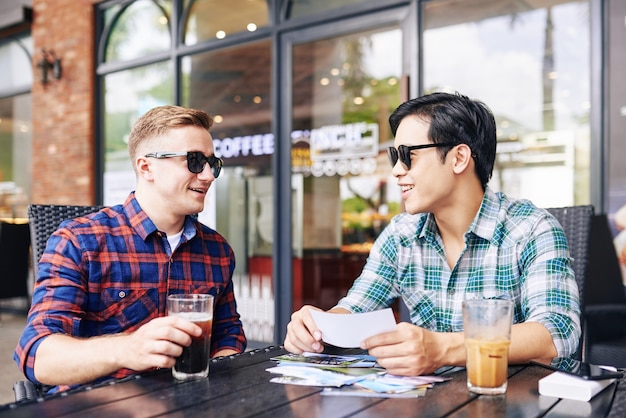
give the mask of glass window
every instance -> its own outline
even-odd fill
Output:
[[[590,87],[590,17],[588,1],[567,1],[545,0],[523,4],[514,0],[471,0],[460,2],[453,0],[424,2],[423,67],[423,84],[425,93],[440,90],[458,91],[486,103],[494,113],[498,127],[498,154],[490,188],[503,191],[513,197],[528,198],[538,205],[546,207],[589,203]]]
[[[164,62],[110,74],[104,77],[104,96],[105,100],[104,131],[104,205],[113,205],[123,202],[130,191],[134,190],[135,178],[127,150],[127,138],[131,128],[136,119],[155,106],[173,104],[173,81],[172,66],[170,62]]]
[[[361,271],[373,242],[392,215],[400,212],[400,191],[392,177],[386,150],[393,140],[387,119],[389,115],[401,102],[402,46],[402,30],[393,27],[294,45],[293,51],[293,130],[291,134],[292,150],[292,182],[294,194],[293,216],[299,231],[294,239],[293,308],[298,309],[306,303],[326,309],[330,308],[343,296]]]
[[[0,78],[0,90],[24,86],[30,87],[33,81],[33,67],[31,63],[31,58],[33,47],[32,37],[29,34],[11,39],[10,37],[8,42],[0,42],[0,74],[3,74]]]
[[[196,0],[191,3],[183,42],[187,45],[193,45],[199,42],[212,39],[222,39],[235,33],[247,31],[251,32],[268,25],[268,9],[267,0],[232,0],[228,1],[218,0]]]
[[[608,167],[607,172],[606,196],[607,202],[606,210],[614,237],[614,243],[621,268],[623,282],[626,287],[626,165],[623,158],[626,154],[626,79],[624,75],[626,67],[626,49],[623,44],[626,37],[626,23],[623,19],[626,15],[626,2],[618,0],[610,0],[607,5],[607,14],[612,17],[608,21],[608,31],[606,40],[608,65],[606,69],[607,85],[611,86],[606,110],[608,143],[606,147],[609,151],[606,162]]]
[[[273,174],[271,168],[271,159],[274,152],[274,138],[271,132],[271,41],[262,41],[185,57],[182,63],[183,105],[208,111],[214,118],[212,133],[216,155],[224,159],[224,169],[211,188],[215,195],[207,197],[207,206],[211,212],[206,223],[216,225],[216,229],[226,237],[236,254],[237,263],[234,277],[236,300],[248,340],[272,342],[274,335],[274,307],[272,265],[273,243]]]
[[[27,206],[30,202],[32,179],[32,133],[31,94],[24,94],[0,100],[0,218],[27,218]]]
[[[0,99],[0,218],[25,218],[27,206],[30,202],[32,178],[32,102],[30,93],[10,96]],[[0,43],[0,97],[3,91],[29,90],[33,82],[33,67],[31,61],[33,46],[32,38],[29,33],[4,39]]]
[[[103,15],[105,26],[110,26],[113,20],[116,19],[119,13],[122,8],[122,5],[118,4],[114,5],[112,5],[108,8],[106,10]]]
[[[163,0],[159,1],[147,0],[138,0],[133,2],[118,15],[113,15],[118,12],[118,8],[114,7],[108,10],[105,16],[105,21],[114,24],[107,40],[107,46],[105,56],[105,61],[123,61],[147,55],[155,52],[169,50],[171,43],[170,27],[171,1]]]
[[[296,18],[309,15],[328,10],[336,9],[345,6],[356,4],[369,2],[371,0],[289,0],[287,14],[287,18]]]

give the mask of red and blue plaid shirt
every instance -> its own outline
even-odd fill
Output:
[[[14,354],[14,359],[29,380],[37,382],[33,369],[37,348],[47,335],[58,333],[84,338],[100,335],[134,331],[154,318],[166,315],[166,298],[168,294],[189,293],[209,293],[215,296],[211,354],[227,347],[243,353],[247,344],[234,298],[232,277],[235,266],[235,255],[223,236],[189,216],[186,218],[180,244],[174,251],[170,250],[166,235],[157,229],[131,193],[123,205],[117,205],[83,217],[63,222],[55,233],[51,235],[39,264],[39,270],[27,323]],[[125,377],[135,372],[123,369],[100,380]]]

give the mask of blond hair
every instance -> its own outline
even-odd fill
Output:
[[[166,105],[153,108],[140,117],[134,125],[130,133],[128,141],[128,149],[131,161],[135,161],[139,149],[141,145],[149,140],[160,137],[172,129],[188,126],[199,126],[209,131],[213,123],[213,118],[208,114],[201,110],[171,105]]]

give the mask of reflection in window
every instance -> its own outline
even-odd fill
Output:
[[[213,208],[216,228],[229,242],[238,258],[233,280],[238,309],[248,340],[273,342],[274,326],[274,304],[272,271],[274,198],[272,165],[271,161],[274,150],[274,138],[271,132],[271,41],[261,41],[185,57],[182,62],[182,105],[205,110],[214,117],[214,124],[211,130],[216,155],[224,159],[224,168],[222,174],[211,186],[214,196],[208,196],[205,208]]]
[[[293,93],[294,121],[292,138],[303,137],[298,141],[309,144],[311,130],[325,127],[361,123],[376,125],[376,147],[369,156],[377,157],[379,145],[393,140],[387,122],[388,115],[400,104],[401,46],[401,30],[395,29],[369,32],[299,44],[294,48]],[[347,158],[346,153],[331,161],[325,157],[336,156],[329,150],[315,150],[315,140],[311,150],[313,163],[310,167],[294,165],[294,172],[317,176],[341,174],[367,174],[368,168],[370,173],[378,167],[378,163],[368,164],[363,160],[354,163],[345,173],[339,160]],[[366,125],[363,133],[370,132]],[[381,151],[385,160],[387,154]],[[314,164],[317,159],[321,164]]]
[[[292,186],[297,197],[293,205],[294,218],[301,225],[299,235],[294,237],[293,304],[296,308],[308,303],[328,310],[345,293],[359,273],[373,242],[391,216],[401,210],[399,189],[391,178],[391,169],[385,149],[393,141],[387,118],[401,101],[402,31],[394,27],[294,45],[293,49],[292,126]]]
[[[114,7],[108,10],[104,21],[111,22],[113,26],[108,37],[105,61],[117,61],[128,60],[150,54],[155,52],[168,50],[171,43],[170,28],[171,0],[138,0],[133,2],[118,15],[114,17],[113,13],[118,13],[118,8]]]
[[[253,32],[268,24],[268,9],[267,0],[196,0],[191,3],[187,24],[185,30],[184,43],[189,46],[209,39],[222,39],[235,33],[242,32]]]
[[[565,1],[545,0],[533,3],[533,8],[513,0],[465,1],[444,0],[425,3],[424,10],[425,31],[423,35],[424,91],[457,91],[485,102],[494,113],[498,127],[498,155],[490,187],[516,197],[528,198],[541,206],[564,206],[589,203],[589,126],[590,86],[589,1]]]
[[[172,91],[173,77],[170,62],[164,62],[144,67],[113,73],[106,76],[104,80],[105,101],[104,130],[105,161],[104,174],[104,205],[111,205],[123,202],[129,192],[134,189],[135,179],[127,149],[127,138],[132,125],[138,117],[154,107],[173,103]]]
[[[337,9],[341,7],[356,4],[369,2],[371,0],[289,0],[287,14],[288,19],[309,15],[328,10]]]
[[[32,116],[31,112],[32,102],[30,93],[0,100],[0,218],[27,217],[27,206],[30,202],[32,179],[31,167],[32,161]]]
[[[215,138],[237,137],[248,135],[265,134],[271,132],[270,96],[271,80],[270,72],[271,60],[271,41],[262,41],[195,55],[183,58],[183,103],[187,106],[204,109],[216,118],[212,133]],[[248,151],[243,149],[242,153],[227,152],[222,154],[226,163],[238,163],[241,157],[247,156]]]
[[[9,42],[0,42],[0,76],[0,91],[5,89],[25,86],[29,88],[33,80],[33,73],[32,69],[31,58],[33,47],[32,37],[28,35],[13,38],[9,38]]]
[[[15,91],[28,91],[33,83],[33,75],[31,57],[33,46],[31,34],[25,34],[3,39],[0,43],[0,96],[6,96],[0,100],[0,218],[27,217],[26,210],[30,200],[32,181],[32,102],[30,94],[15,94]]]

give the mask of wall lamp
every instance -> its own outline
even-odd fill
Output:
[[[57,57],[53,50],[42,49],[42,58],[37,64],[37,66],[40,70],[40,80],[43,85],[49,83],[50,71],[53,78],[57,80],[61,79],[62,74],[62,70],[61,59]]]

